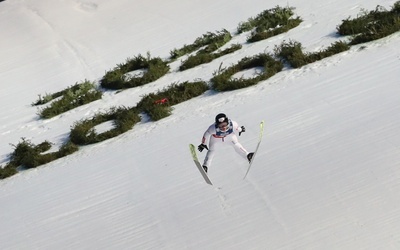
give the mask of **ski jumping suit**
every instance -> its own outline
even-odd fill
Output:
[[[203,166],[210,167],[213,157],[214,157],[216,148],[222,145],[231,144],[234,148],[236,152],[246,159],[247,154],[249,153],[238,141],[238,139],[235,133],[238,133],[242,131],[242,129],[236,122],[229,119],[227,131],[221,131],[216,123],[212,124],[205,132],[202,139],[202,144],[207,145],[207,139],[210,138],[209,143],[209,149],[206,155]]]

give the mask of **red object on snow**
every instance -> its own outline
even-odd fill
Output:
[[[164,104],[168,102],[168,99],[166,98],[162,98],[164,99],[157,100],[153,103],[157,104]]]

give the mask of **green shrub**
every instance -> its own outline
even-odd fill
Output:
[[[302,21],[299,17],[295,19],[290,19],[286,25],[284,25],[271,29],[267,29],[254,32],[251,35],[247,40],[250,43],[259,41],[264,40],[277,35],[280,34],[284,33],[298,26]]]
[[[48,142],[49,141],[45,141],[35,146],[35,149],[40,153],[46,152],[47,151],[52,147],[52,143]]]
[[[40,117],[45,119],[50,118],[70,110],[75,108],[86,104],[99,99],[102,97],[102,92],[96,89],[95,85],[91,82],[86,80],[83,83],[77,84],[62,91],[62,97],[58,100],[53,101],[48,107],[39,110]]]
[[[156,121],[166,117],[170,115],[172,111],[172,106],[177,104],[188,100],[202,94],[209,89],[207,84],[203,81],[189,82],[187,81],[180,84],[173,84],[169,87],[155,93],[151,93],[143,97],[141,101],[138,103],[137,108],[142,111],[148,114],[152,120]]]
[[[308,54],[308,57],[310,57],[312,62],[326,58],[342,52],[346,51],[350,49],[350,45],[347,43],[343,41],[337,41],[333,43],[330,46],[325,49],[318,52]]]
[[[79,150],[79,147],[75,144],[69,140],[61,146],[57,152],[55,152],[57,159],[60,158],[67,156]]]
[[[179,70],[182,71],[192,68],[193,68],[199,65],[211,62],[215,58],[213,54],[209,53],[198,53],[195,55],[190,56],[180,65]]]
[[[67,89],[54,93],[50,94],[46,94],[42,97],[40,94],[38,100],[31,105],[35,106],[42,105],[47,103],[59,97],[61,97],[65,95],[69,92],[74,92],[72,93],[79,92],[83,92],[81,91],[87,88],[91,89],[95,89],[95,87],[93,83],[87,80],[82,81],[84,82],[79,83],[67,88]]]
[[[245,32],[250,31],[255,27],[256,27],[257,23],[259,20],[257,18],[251,17],[252,18],[248,18],[248,20],[244,22],[240,22],[237,28],[237,33],[240,34]],[[258,17],[262,15],[262,13],[258,15]]]
[[[173,109],[170,105],[166,104],[168,105],[160,105],[154,106],[146,110],[146,112],[149,116],[152,121],[157,121],[162,119],[171,115]]]
[[[148,83],[152,82],[160,78],[169,72],[170,68],[168,64],[158,57],[152,59],[148,53],[147,58],[146,58],[141,55],[139,55],[133,58],[128,58],[125,63],[118,65],[112,70],[106,72],[105,76],[101,79],[100,83],[103,88],[116,90],[117,89],[122,89],[131,88],[144,85]],[[143,76],[128,76],[125,74],[137,70],[144,70]]]
[[[206,47],[203,49],[201,49],[200,53],[210,53],[215,51],[224,45],[232,39],[231,33],[224,29],[223,30],[214,35],[206,45],[205,43]]]
[[[4,179],[11,176],[15,175],[18,171],[17,172],[16,167],[10,164],[7,165],[3,168],[4,167],[0,166],[0,179]]]
[[[248,31],[252,30],[250,37],[246,40],[249,42],[254,42],[266,39],[273,36],[286,32],[291,29],[298,26],[302,22],[301,18],[297,17],[293,19],[292,17],[294,14],[294,7],[287,7],[283,8],[278,6],[271,9],[265,10],[258,15],[254,18],[249,18],[248,21],[240,23],[237,29],[239,34]]]
[[[348,44],[342,41],[336,42],[332,44],[326,49],[319,52],[311,53],[303,53],[302,47],[301,43],[294,41],[290,41],[288,42],[284,42],[280,45],[275,47],[274,51],[276,56],[280,58],[285,62],[289,64],[294,68],[298,68],[310,63],[314,62],[341,52],[348,50],[350,47]]]
[[[108,112],[104,113],[100,113],[96,114],[93,118],[79,121],[74,124],[71,129],[70,136],[70,140],[75,144],[80,145],[84,145],[91,144],[103,141],[117,136],[127,131],[133,127],[140,119],[138,112],[135,108],[131,108],[121,107],[117,108],[113,107]],[[95,130],[95,126],[108,121],[113,121],[114,127],[107,131],[99,134]]]
[[[337,30],[340,35],[349,35],[353,36],[350,42],[350,45],[353,45],[367,42],[379,39],[387,36],[400,30],[400,1],[397,1],[394,5],[390,11],[388,11],[381,6],[377,6],[375,10],[369,12],[364,10],[360,13],[358,17],[353,19],[348,18],[348,19],[342,21],[342,24],[337,27]]]
[[[182,71],[188,69],[193,68],[199,65],[211,62],[212,61],[217,58],[221,57],[227,54],[232,53],[242,48],[242,45],[236,44],[234,44],[228,48],[219,52],[213,53],[209,53],[202,51],[200,51],[196,54],[188,57],[181,65],[179,69]]]
[[[372,16],[369,16],[367,12],[363,11],[358,17],[354,19],[350,19],[350,17],[344,20],[342,20],[342,24],[340,24],[337,28],[337,30],[338,34],[343,35],[354,35],[362,33],[365,29],[365,28],[368,24],[369,23],[373,21]]]
[[[127,83],[127,81],[125,75],[127,72],[122,71],[120,68],[117,67],[107,72],[106,73],[101,80],[100,83],[103,88],[110,89],[123,89]]]
[[[11,154],[10,159],[10,163],[15,166],[19,166],[21,165],[24,167],[29,168],[33,168],[38,166],[39,164],[38,158],[40,157],[40,152],[41,154],[40,148],[37,147],[32,143],[28,140],[24,140],[26,139],[24,138],[21,139],[23,140],[16,145],[12,145],[14,146],[14,152]]]
[[[45,104],[63,95],[66,90],[64,90],[51,94],[46,94],[42,97],[43,96],[39,95],[39,99],[31,105],[34,106],[36,106]]]
[[[51,148],[51,142],[45,141],[37,145],[34,144],[28,140],[22,137],[22,141],[16,145],[12,145],[14,148],[14,152],[10,156],[10,160],[7,166],[7,173],[15,173],[17,172],[16,168],[20,166],[28,169],[30,168],[34,168],[70,154],[71,154],[79,149],[76,145],[72,145],[70,141],[66,143],[60,147],[59,151],[46,154],[41,154]]]
[[[307,56],[303,53],[302,48],[302,46],[300,42],[292,41],[287,42],[283,41],[280,46],[275,46],[274,52],[277,57],[281,58],[284,62],[289,63],[292,67],[297,68],[309,63],[307,60]]]
[[[282,62],[274,59],[271,55],[262,53],[251,57],[246,57],[241,60],[236,64],[219,72],[214,74],[214,76],[211,80],[213,89],[219,91],[225,91],[234,90],[251,86],[256,84],[261,81],[269,78],[282,70],[283,66]],[[233,75],[241,71],[257,67],[263,67],[263,72],[255,77],[246,79],[242,78],[232,78]]]
[[[223,30],[213,33],[209,32],[203,35],[203,36],[196,39],[193,44],[188,45],[184,45],[182,48],[178,49],[174,49],[170,52],[171,58],[171,60],[174,60],[182,56],[193,52],[205,46],[200,53],[210,53],[216,50],[226,43],[231,40],[232,36],[231,35],[227,30],[223,29]]]

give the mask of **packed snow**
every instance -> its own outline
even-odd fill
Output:
[[[198,97],[175,106],[172,115],[156,122],[145,119],[128,132],[104,142],[82,147],[74,154],[34,169],[22,171],[16,175],[0,181],[0,249],[295,249],[371,249],[400,249],[400,45],[400,32],[383,39],[353,47],[348,51],[296,69],[287,68],[269,79],[246,89],[217,93],[211,90]],[[274,46],[290,39],[301,42],[306,51],[317,51],[344,38],[336,35],[336,28],[344,18],[355,17],[363,10],[374,10],[378,4],[389,9],[396,1],[376,0],[361,1],[329,0],[321,2],[299,1],[226,0],[166,1],[124,0],[115,1],[97,0],[9,0],[0,2],[0,103],[0,166],[7,163],[15,145],[24,137],[37,144],[49,140],[55,148],[67,140],[71,127],[75,122],[115,106],[135,106],[145,94],[156,92],[173,83],[198,79],[209,80],[221,65],[228,66],[247,56],[273,51]],[[39,119],[37,107],[31,105],[41,95],[62,90],[85,79],[97,81],[109,70],[129,57],[148,53],[167,59],[171,50],[190,43],[203,34],[226,28],[235,36],[230,43],[242,43],[241,50],[192,69],[179,72],[180,59],[171,64],[171,73],[147,85],[122,91],[106,91],[102,99],[47,120]],[[208,171],[214,186],[206,185],[193,162],[187,146],[191,143],[198,145],[204,132],[220,111],[247,128],[238,140],[250,151],[254,150],[258,140],[259,122],[265,119],[265,134],[256,158],[247,177],[243,179],[248,164],[231,147],[221,148]],[[235,35],[237,24],[278,5],[295,7],[295,13],[304,20],[300,25],[286,33],[252,44],[245,43],[247,34]],[[201,162],[206,154],[198,152]]]

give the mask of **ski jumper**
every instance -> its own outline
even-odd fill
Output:
[[[215,154],[215,150],[220,146],[225,145],[232,145],[237,153],[246,159],[248,152],[238,141],[236,134],[242,131],[242,129],[236,122],[229,119],[228,122],[228,128],[224,131],[223,131],[217,127],[219,126],[215,123],[209,126],[209,127],[205,132],[202,139],[202,144],[206,144],[209,143],[209,150],[207,152],[203,165],[204,166],[210,167],[213,158]],[[209,138],[209,142],[208,141]]]

